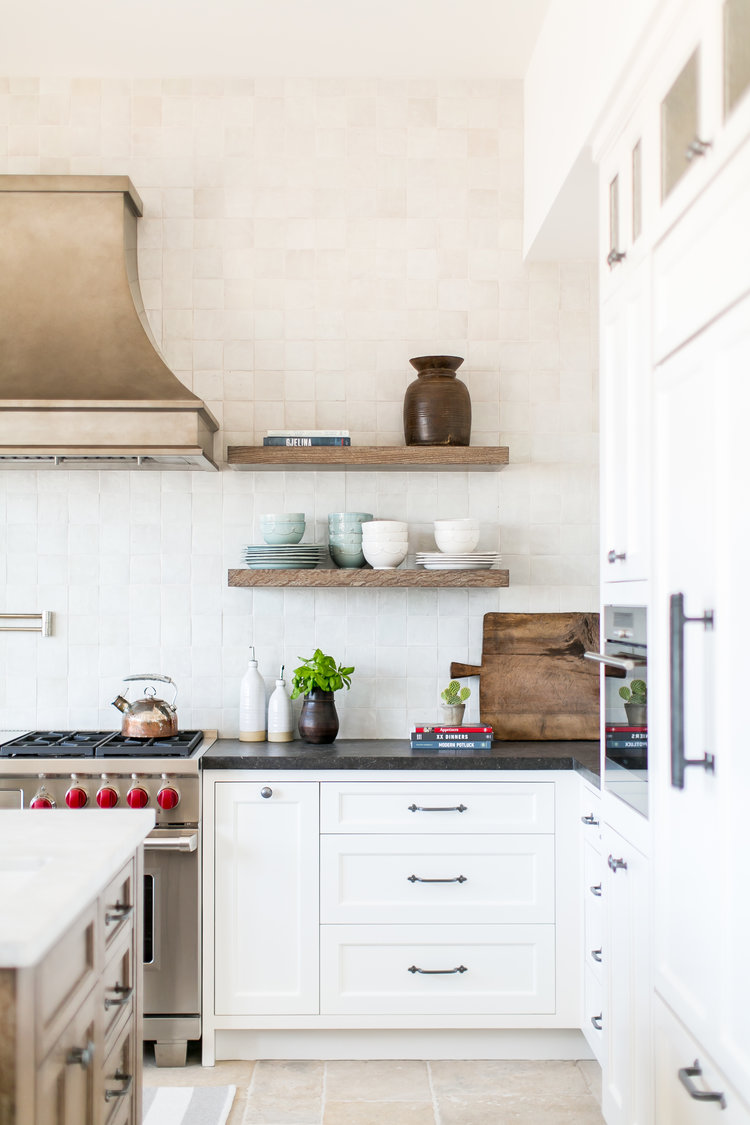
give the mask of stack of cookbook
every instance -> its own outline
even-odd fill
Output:
[[[351,442],[349,430],[315,429],[298,430],[294,429],[273,429],[268,430],[263,440],[263,446],[309,447],[332,446],[349,446]]]
[[[492,748],[493,731],[491,726],[481,724],[450,726],[423,723],[415,725],[410,737],[411,748],[414,753],[427,754],[467,754],[490,753]]]

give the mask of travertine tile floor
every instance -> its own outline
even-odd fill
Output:
[[[227,1125],[604,1125],[600,1110],[600,1071],[597,1062],[456,1061],[291,1061],[223,1062],[205,1070],[192,1056],[186,1069],[156,1069],[147,1052],[143,1077],[146,1085],[237,1085],[237,1095]]]

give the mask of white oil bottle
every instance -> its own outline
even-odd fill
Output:
[[[266,737],[265,683],[258,669],[254,646],[250,646],[251,655],[246,672],[242,679],[240,689],[239,738],[242,741],[264,741]]]
[[[284,674],[284,665],[282,665],[276,683],[275,689],[269,700],[268,711],[268,742],[287,742],[292,740],[294,736],[294,724],[291,701],[285,685]]]

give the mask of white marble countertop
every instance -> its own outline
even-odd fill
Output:
[[[90,902],[95,899],[148,834],[154,823],[153,810],[96,810],[79,810],[73,815],[67,810],[0,810],[0,968],[18,968],[33,965],[47,952]]]

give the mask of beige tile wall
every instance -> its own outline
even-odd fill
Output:
[[[117,717],[108,705],[122,674],[159,667],[181,683],[181,724],[236,730],[236,697],[248,642],[255,640],[267,679],[317,644],[357,667],[354,686],[339,707],[344,735],[401,735],[411,719],[431,716],[451,659],[478,659],[485,611],[597,608],[596,268],[590,263],[522,263],[522,85],[465,80],[106,80],[0,79],[0,171],[16,173],[126,173],[144,198],[145,214],[139,225],[139,270],[148,319],[170,365],[206,401],[221,423],[220,445],[257,442],[271,426],[349,428],[356,443],[400,444],[403,393],[412,377],[409,356],[434,353],[460,354],[474,410],[473,444],[508,444],[512,465],[502,474],[152,474],[0,473],[0,510],[5,520],[4,603],[11,610],[55,609],[59,634],[49,641],[13,636],[0,640],[2,725],[112,725]],[[327,512],[346,508],[409,520],[413,549],[431,546],[430,521],[439,516],[474,514],[483,520],[482,546],[500,545],[512,576],[507,592],[228,591],[225,568],[238,564],[241,545],[258,539],[256,514],[279,509],[307,511],[309,540],[323,538]]]

